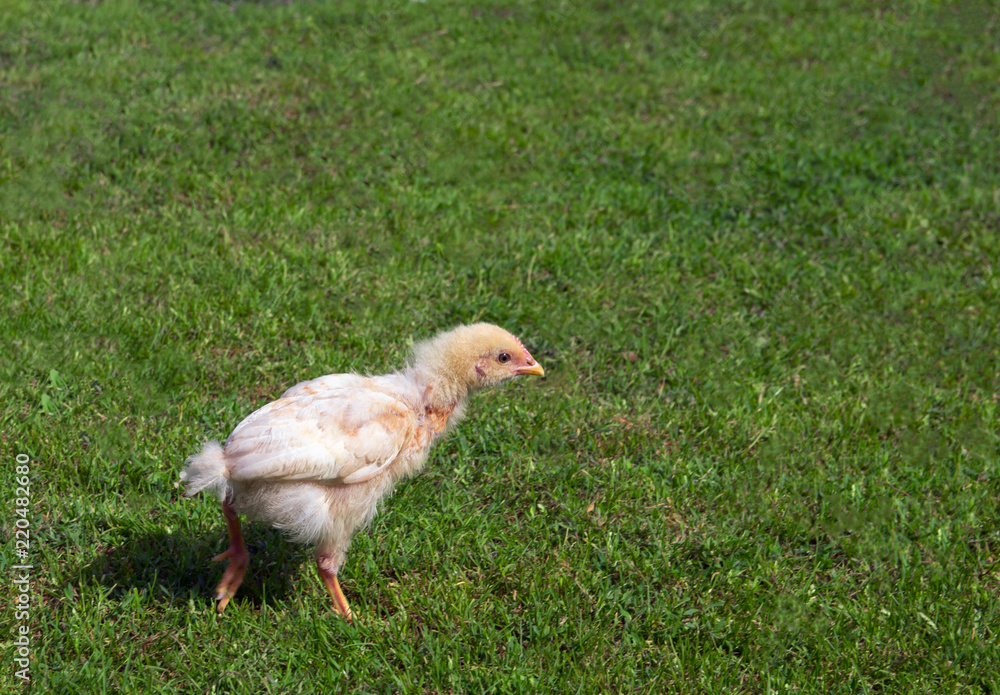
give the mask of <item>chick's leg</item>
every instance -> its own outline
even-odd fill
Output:
[[[332,598],[334,611],[345,618],[348,622],[352,622],[352,613],[346,598],[340,587],[337,577],[338,570],[343,561],[344,552],[334,550],[319,550],[316,555],[317,566],[320,576],[327,588]]]
[[[229,560],[222,579],[216,590],[217,610],[221,614],[242,583],[249,559],[242,536],[238,514],[228,501],[223,502],[223,512],[226,519],[230,540],[230,545],[228,549],[214,558],[214,561]]]

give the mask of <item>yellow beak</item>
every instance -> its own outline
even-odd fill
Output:
[[[544,370],[540,364],[536,363],[532,365],[517,368],[515,372],[519,375],[527,375],[544,376],[545,374]]]

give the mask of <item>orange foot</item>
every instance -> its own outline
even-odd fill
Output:
[[[214,558],[215,561],[229,560],[222,579],[216,590],[217,610],[221,614],[242,583],[249,560],[242,536],[237,511],[225,500],[223,506],[223,512],[226,519],[230,540],[230,545],[228,549]]]
[[[340,587],[336,572],[330,569],[328,556],[317,555],[317,566],[320,576],[328,590],[333,601],[333,610],[338,614],[345,618],[348,622],[353,622],[353,615],[347,600]]]
[[[222,579],[216,590],[215,597],[218,602],[216,609],[219,613],[223,612],[243,581],[246,569],[249,563],[249,556],[241,543],[239,546],[231,545],[229,549],[215,557],[213,561],[229,560]]]

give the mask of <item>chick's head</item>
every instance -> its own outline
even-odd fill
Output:
[[[544,376],[544,370],[515,336],[503,329],[491,324],[480,323],[459,327],[417,346],[415,353],[415,362],[459,383],[467,389],[474,390],[496,385],[520,375]]]

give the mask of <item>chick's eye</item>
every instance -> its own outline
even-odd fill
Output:
[[[501,352],[498,356],[498,360],[500,363],[504,363],[508,362],[511,358],[510,354],[505,352]]]

